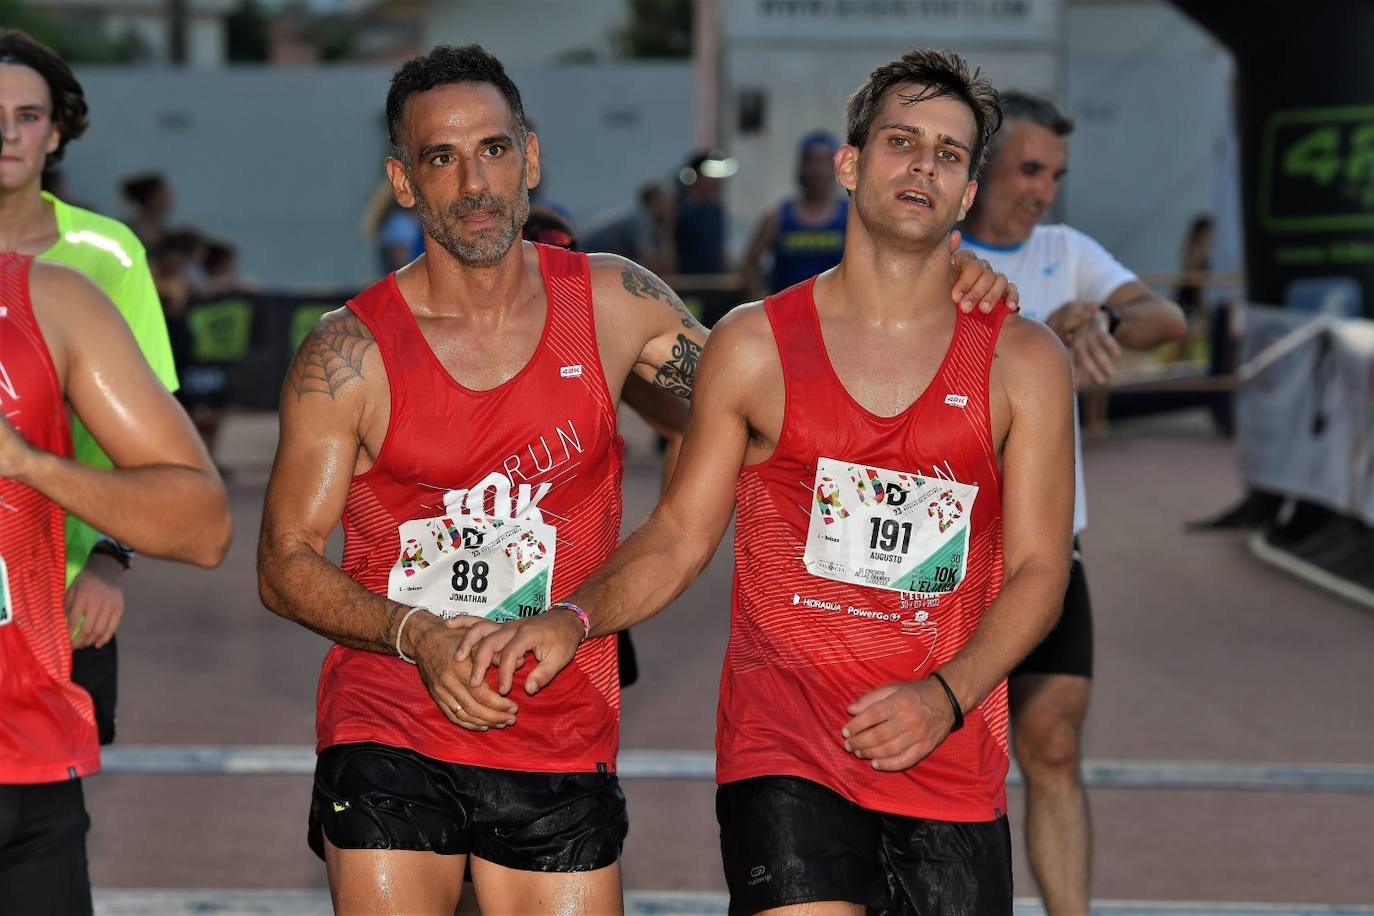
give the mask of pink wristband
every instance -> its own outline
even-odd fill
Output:
[[[589,617],[583,609],[576,605],[566,601],[561,601],[553,604],[549,609],[562,608],[570,610],[579,618],[584,628],[583,642],[590,636],[591,624]]]

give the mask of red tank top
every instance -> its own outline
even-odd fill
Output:
[[[949,350],[925,392],[904,412],[888,419],[874,415],[853,400],[838,378],[826,352],[812,294],[814,279],[766,300],[765,305],[782,363],[786,394],[784,421],[775,453],[764,462],[743,468],[737,485],[736,566],[731,631],[722,677],[717,732],[717,777],[720,784],[763,775],[792,775],[819,782],[865,808],[895,814],[953,821],[986,821],[1004,812],[1008,717],[1005,682],[966,715],[965,725],[916,766],[899,773],[882,773],[844,750],[840,730],[850,717],[845,708],[872,688],[924,677],[955,655],[970,637],[1002,582],[1000,475],[990,430],[989,375],[996,338],[1008,310],[1001,304],[992,315],[960,315]],[[820,577],[809,572],[804,557],[813,523],[820,535],[846,527],[824,523],[826,514],[854,512],[823,486],[822,459],[903,473],[910,483],[901,502],[916,509],[909,517],[942,522],[969,502],[949,496],[953,482],[978,485],[967,531],[965,575],[951,592],[923,585],[920,595]],[[868,545],[869,524],[845,528]],[[882,503],[882,488],[850,491]],[[899,526],[881,546],[900,550]]]
[[[558,531],[551,598],[568,596],[618,545],[622,508],[623,445],[599,357],[587,256],[541,245],[537,247],[549,306],[541,339],[529,363],[509,381],[490,391],[472,391],[455,382],[430,349],[391,274],[348,304],[375,336],[390,385],[391,412],[384,442],[373,468],[353,479],[343,518],[345,541],[342,568],[361,585],[378,594],[387,594],[389,573],[401,554],[399,524],[442,514],[443,491],[470,488],[494,472],[503,473],[513,485],[553,485],[538,507]],[[512,695],[521,709],[515,727],[476,734],[449,723],[428,693],[415,667],[396,657],[334,645],[325,658],[318,693],[318,747],[367,741],[412,749],[431,758],[461,764],[535,772],[579,772],[613,768],[618,744],[620,696],[615,638],[586,640],[567,669],[533,698],[523,692],[523,679],[533,664],[518,672]]]
[[[9,478],[0,477],[0,557],[5,567],[3,605],[0,614],[0,785],[54,782],[87,775],[99,769],[99,749],[92,702],[86,691],[71,681],[71,644],[64,612],[64,512],[43,494]],[[0,405],[8,422],[33,446],[69,458],[73,452],[65,401],[52,359],[35,318],[29,294],[30,257],[0,253]]]

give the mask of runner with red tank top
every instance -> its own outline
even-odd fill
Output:
[[[526,913],[565,911],[614,912],[622,906],[618,861],[628,822],[615,771],[620,703],[614,638],[589,639],[577,614],[550,608],[608,556],[620,537],[622,456],[615,411],[631,371],[663,390],[689,395],[705,332],[660,279],[620,257],[582,255],[518,240],[539,175],[538,139],[528,132],[518,91],[497,60],[478,47],[439,47],[398,69],[387,99],[395,156],[386,165],[399,203],[417,208],[426,234],[426,254],[322,320],[301,346],[282,393],[282,438],[265,507],[259,569],[264,601],[274,610],[334,640],[319,685],[317,766],[308,840],[327,865],[335,907],[352,912],[453,913],[468,863],[484,910]],[[567,677],[540,693],[533,679],[517,703],[468,678],[474,668],[454,650],[476,621],[548,617],[576,632],[579,647]],[[324,560],[325,539],[341,520],[346,531],[342,569]]]
[[[675,597],[707,563],[737,506],[734,602],[718,712],[717,809],[731,912],[854,913],[865,907],[892,913],[1011,913],[1012,893],[1004,782],[1007,767],[1006,673],[1050,628],[1067,579],[1072,501],[1072,399],[1066,355],[1050,333],[1001,309],[961,316],[944,302],[954,276],[943,254],[949,230],[975,197],[977,165],[999,117],[995,91],[952,52],[915,51],[875,72],[850,102],[848,142],[834,158],[839,180],[852,197],[840,265],[761,303],[740,307],[718,325],[705,352],[683,454],[668,491],[650,518],[568,601],[589,615],[593,638],[637,623]],[[473,650],[479,667],[496,651],[503,679],[528,649],[543,660],[531,676],[546,680],[573,656],[577,642],[551,623],[521,621],[480,637]]]
[[[28,256],[0,253],[0,519],[0,762],[0,912],[91,912],[84,839],[89,825],[80,780],[98,770],[101,759],[91,695],[72,681],[71,640],[64,611],[65,564],[64,525],[68,511],[144,552],[214,566],[228,547],[229,517],[224,490],[188,419],[155,378],[114,306],[88,281],[68,268],[35,264]],[[116,459],[116,470],[98,470],[73,462],[69,407]]]

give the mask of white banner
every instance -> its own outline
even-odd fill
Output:
[[[728,0],[725,5],[725,33],[727,41],[779,41],[812,40],[829,44],[838,40],[891,42],[897,36],[914,46],[938,47],[951,43],[1000,40],[1021,42],[1054,40],[1058,37],[1058,10],[1061,0]]]
[[[1341,319],[1285,309],[1252,307],[1247,311],[1246,356],[1236,401],[1239,455],[1243,479],[1255,488],[1309,500],[1374,526],[1374,322],[1358,319]]]

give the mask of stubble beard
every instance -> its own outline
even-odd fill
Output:
[[[492,267],[504,258],[520,235],[529,214],[528,190],[522,168],[520,189],[513,200],[488,193],[463,199],[439,211],[432,207],[412,182],[412,188],[417,216],[425,233],[466,267]],[[462,218],[478,210],[495,210],[498,214],[492,225],[479,230],[473,237],[464,238],[459,231]]]

